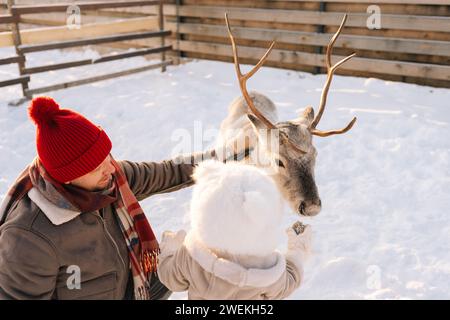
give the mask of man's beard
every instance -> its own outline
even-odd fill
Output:
[[[112,191],[114,188],[114,176],[112,175],[109,179],[106,185],[104,186],[99,186],[94,189],[94,191],[106,191],[104,192]]]

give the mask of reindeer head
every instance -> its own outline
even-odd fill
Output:
[[[276,43],[271,44],[268,50],[252,70],[245,74],[241,73],[236,44],[229,25],[227,14],[225,14],[225,18],[229,35],[231,40],[236,71],[243,96],[251,112],[248,117],[259,139],[261,146],[273,161],[272,166],[277,169],[274,178],[278,185],[281,192],[292,208],[298,213],[305,216],[313,216],[319,213],[321,209],[321,202],[315,181],[314,174],[315,163],[317,152],[312,143],[312,135],[326,137],[331,135],[344,133],[351,129],[355,122],[355,118],[344,128],[339,130],[321,131],[316,128],[325,110],[327,96],[333,75],[336,69],[355,55],[355,53],[341,60],[334,65],[331,64],[331,53],[333,46],[345,23],[348,15],[345,15],[339,28],[328,44],[326,55],[327,79],[322,92],[318,114],[314,115],[313,107],[308,107],[297,119],[274,124],[270,121],[255,107],[253,100],[258,98],[258,93],[249,94],[246,87],[247,80],[257,72],[267,58]],[[274,153],[272,146],[273,141],[269,141],[268,136],[276,137],[279,146]],[[274,134],[265,135],[260,133],[270,131]]]

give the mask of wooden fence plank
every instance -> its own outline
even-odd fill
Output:
[[[28,76],[20,76],[20,77],[12,79],[1,81],[0,82],[0,87],[4,87],[13,85],[25,83],[30,81],[30,77]]]
[[[167,66],[172,64],[172,60],[166,60],[166,61],[141,67],[135,68],[113,73],[83,79],[49,86],[32,89],[28,90],[27,93],[29,95],[39,94],[51,91],[54,91],[96,82],[114,78],[133,74],[150,70],[160,68],[164,65]]]
[[[295,23],[339,26],[344,13],[330,12],[304,11],[294,10],[275,10],[246,8],[205,6],[186,5],[179,8],[180,16],[216,18],[223,19],[225,12],[228,12],[229,20],[247,20],[271,22],[284,23]],[[417,30],[446,32],[450,32],[450,19],[447,17],[382,14],[381,28],[386,29]],[[347,27],[366,27],[367,21],[369,14],[365,13],[350,13],[346,25]]]
[[[82,59],[84,60],[80,60],[62,63],[34,67],[26,68],[24,69],[24,73],[27,74],[33,74],[45,72],[50,71],[58,70],[75,67],[81,66],[88,65],[92,64],[92,59]]]
[[[0,59],[0,65],[4,65],[9,64],[16,63],[20,62],[23,58],[18,56],[12,56],[14,57],[4,58]]]
[[[13,16],[11,15],[0,15],[0,24],[4,24],[13,23],[15,21]]]
[[[276,2],[280,1],[281,2],[328,2],[351,3],[359,3],[376,4],[374,5],[381,4],[396,4],[429,5],[447,5],[449,4],[448,0],[375,0],[377,1],[371,0],[271,0]]]
[[[450,81],[450,66],[404,62],[362,58],[355,57],[341,67],[341,69],[359,71],[396,75],[427,78]],[[293,64],[325,67],[324,55],[274,49],[269,56],[268,61],[282,62],[288,64]],[[179,41],[179,47],[174,48],[179,50],[232,57],[232,53],[231,46],[225,45],[197,42],[187,41]],[[265,53],[266,49],[262,48],[244,47],[239,47],[238,51],[241,58],[258,59]],[[334,56],[333,61],[344,57]]]
[[[121,59],[146,55],[158,53],[165,52],[172,49],[172,45],[168,45],[166,46],[165,46],[154,48],[135,50],[131,52],[122,53],[118,54],[114,54],[101,57],[102,58],[95,59],[91,62],[94,64]]]
[[[35,25],[41,27],[46,27],[67,26],[67,12],[54,12],[52,13],[44,13],[25,15],[21,15],[19,20],[21,24]],[[120,17],[104,16],[94,15],[93,12],[101,12],[99,11],[81,11],[81,17],[82,25],[80,25],[80,29],[84,27],[85,25],[95,23],[102,23],[123,20],[129,18],[141,18],[146,17],[142,15],[131,17]],[[68,31],[73,30],[80,30],[78,29],[70,29],[66,28]]]
[[[336,42],[335,47],[394,52],[446,56],[450,56],[450,42],[444,41],[422,40],[395,38],[374,37],[362,36],[348,35],[342,34]],[[322,46],[326,46],[331,38],[333,34],[290,31],[286,30],[263,29],[232,27],[233,33],[236,38],[255,40],[263,40],[305,45]],[[224,37],[229,38],[225,26],[201,24],[180,23],[178,27],[180,34],[196,34],[206,36]],[[174,33],[176,30],[176,24],[167,24]]]
[[[12,15],[27,14],[37,13],[60,12],[65,12],[69,6],[74,5],[78,6],[82,10],[92,10],[110,8],[117,8],[137,6],[147,6],[158,5],[160,1],[150,1],[118,1],[114,2],[110,1],[96,2],[83,2],[73,3],[55,4],[33,5],[16,5],[12,7]]]
[[[146,38],[167,36],[171,34],[170,29],[165,31],[156,31],[136,33],[127,34],[93,38],[77,40],[66,41],[35,45],[23,45],[19,46],[19,50],[23,53],[28,53],[56,49],[60,49],[81,46],[113,42],[129,40]]]
[[[69,68],[88,65],[102,63],[121,59],[134,57],[152,54],[170,50],[172,49],[172,45],[167,46],[154,48],[150,48],[117,54],[105,55],[99,58],[95,59],[86,59],[68,62],[34,67],[25,69],[23,73],[29,74],[33,74],[64,69]]]
[[[147,17],[143,18],[139,18],[122,20],[100,23],[85,24],[79,29],[73,29],[69,30],[66,26],[21,30],[21,37],[23,45],[39,44],[51,42],[60,41],[80,39],[88,37],[95,37],[142,31],[156,30],[158,23],[157,17]],[[12,46],[14,45],[11,32],[0,33],[0,47]]]

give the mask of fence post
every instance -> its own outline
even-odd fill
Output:
[[[19,25],[20,15],[16,14],[12,9],[12,7],[15,3],[15,0],[7,0],[8,13],[14,16],[14,21],[11,25],[11,30],[16,53],[20,59],[18,62],[19,69],[19,73],[22,77],[24,74],[26,59],[25,55],[20,51],[19,47],[22,43],[21,40],[20,29]],[[23,81],[21,84],[24,98],[29,99],[33,98],[26,92],[29,88],[28,81]]]
[[[159,27],[160,31],[163,31],[164,29],[164,17],[163,6],[164,0],[160,0],[159,7]],[[164,62],[166,59],[166,54],[164,50],[161,54],[161,62]],[[165,36],[162,36],[161,39],[161,46],[165,46]],[[166,71],[166,67],[164,64],[161,68],[161,71],[164,72]]]
[[[177,54],[177,64],[181,64],[182,53],[180,49],[180,39],[181,41],[180,28],[181,19],[180,14],[180,6],[182,5],[182,1],[180,0],[176,0],[176,18],[175,16],[176,22],[176,36],[175,34],[176,40],[176,49],[178,53]]]
[[[320,2],[319,5],[319,11],[321,12],[325,12],[326,10],[326,3],[324,2]],[[323,25],[318,25],[316,31],[316,32],[320,33],[324,33],[325,29],[325,26]],[[322,67],[318,66],[317,65],[314,69],[314,74],[320,74],[322,70]],[[321,46],[317,47],[316,46],[315,52],[319,54],[322,54],[323,52],[323,47]]]

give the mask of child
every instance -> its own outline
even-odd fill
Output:
[[[299,236],[292,228],[288,229],[288,253],[284,255],[275,250],[279,239],[283,234],[280,228],[283,208],[281,196],[271,178],[255,167],[237,163],[225,164],[215,161],[207,161],[199,165],[194,174],[195,184],[193,192],[190,215],[191,219],[191,229],[187,235],[182,229],[177,234],[167,231],[163,233],[158,268],[159,280],[172,291],[188,291],[188,299],[281,299],[290,295],[300,284],[303,274],[303,264],[309,251],[311,239],[311,229],[308,225]]]

